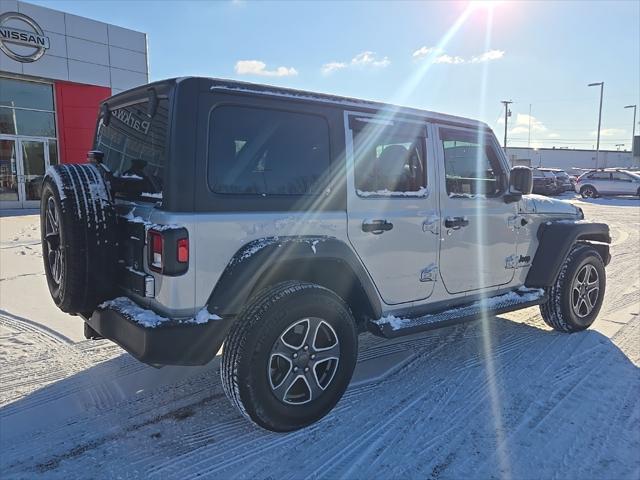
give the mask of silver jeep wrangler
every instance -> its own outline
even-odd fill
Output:
[[[309,425],[329,413],[347,388],[356,363],[359,333],[366,331],[390,338],[537,305],[545,322],[556,330],[573,333],[590,327],[603,304],[610,238],[608,225],[584,221],[582,211],[568,203],[531,195],[532,173],[527,167],[510,167],[489,126],[474,120],[355,99],[217,79],[181,78],[154,83],[115,95],[102,103],[93,147],[86,164],[52,166],[44,180],[41,209],[43,258],[51,296],[62,311],[83,316],[87,337],[111,339],[141,361],[154,365],[202,365],[212,360],[224,343],[221,367],[222,384],[228,397],[248,419],[269,430],[290,431]]]

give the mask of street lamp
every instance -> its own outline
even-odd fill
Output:
[[[633,113],[634,111],[633,117],[632,138],[632,158],[635,154],[635,149],[634,151],[635,141],[635,133],[636,115],[636,111],[637,105],[628,105],[624,107],[625,109],[629,108],[633,108]]]
[[[603,93],[604,82],[597,82],[588,84],[589,87],[594,86],[600,86],[600,98],[599,115],[597,135],[596,154],[596,163],[595,167],[598,168],[599,153],[600,143],[601,118],[602,111]]]

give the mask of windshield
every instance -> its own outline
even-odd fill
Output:
[[[142,184],[142,197],[158,198],[162,193],[166,158],[165,154],[168,119],[168,102],[167,98],[160,98],[155,113],[152,117],[148,112],[148,100],[131,105],[112,109],[106,123],[103,116],[99,122],[96,136],[95,149],[104,152],[104,163],[116,177],[121,177],[140,180]]]

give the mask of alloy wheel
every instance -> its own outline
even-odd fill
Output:
[[[600,288],[600,280],[598,272],[594,265],[588,263],[579,269],[573,281],[571,291],[571,304],[573,311],[579,318],[583,318],[587,316],[593,311],[598,299]]]
[[[47,247],[47,258],[52,280],[56,285],[60,285],[62,274],[62,251],[60,245],[60,232],[58,211],[53,196],[50,196],[47,201],[45,223],[45,239]]]
[[[334,329],[325,320],[315,317],[311,317],[298,320],[289,325],[274,343],[270,354],[267,374],[272,391],[276,398],[283,403],[293,405],[305,404],[317,399],[329,386],[335,377],[340,359],[340,346],[338,337]]]

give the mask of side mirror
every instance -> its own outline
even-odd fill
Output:
[[[529,167],[521,166],[514,166],[510,172],[508,192],[504,196],[505,203],[510,203],[518,201],[522,198],[523,195],[530,194],[533,188],[533,178],[532,171]]]

